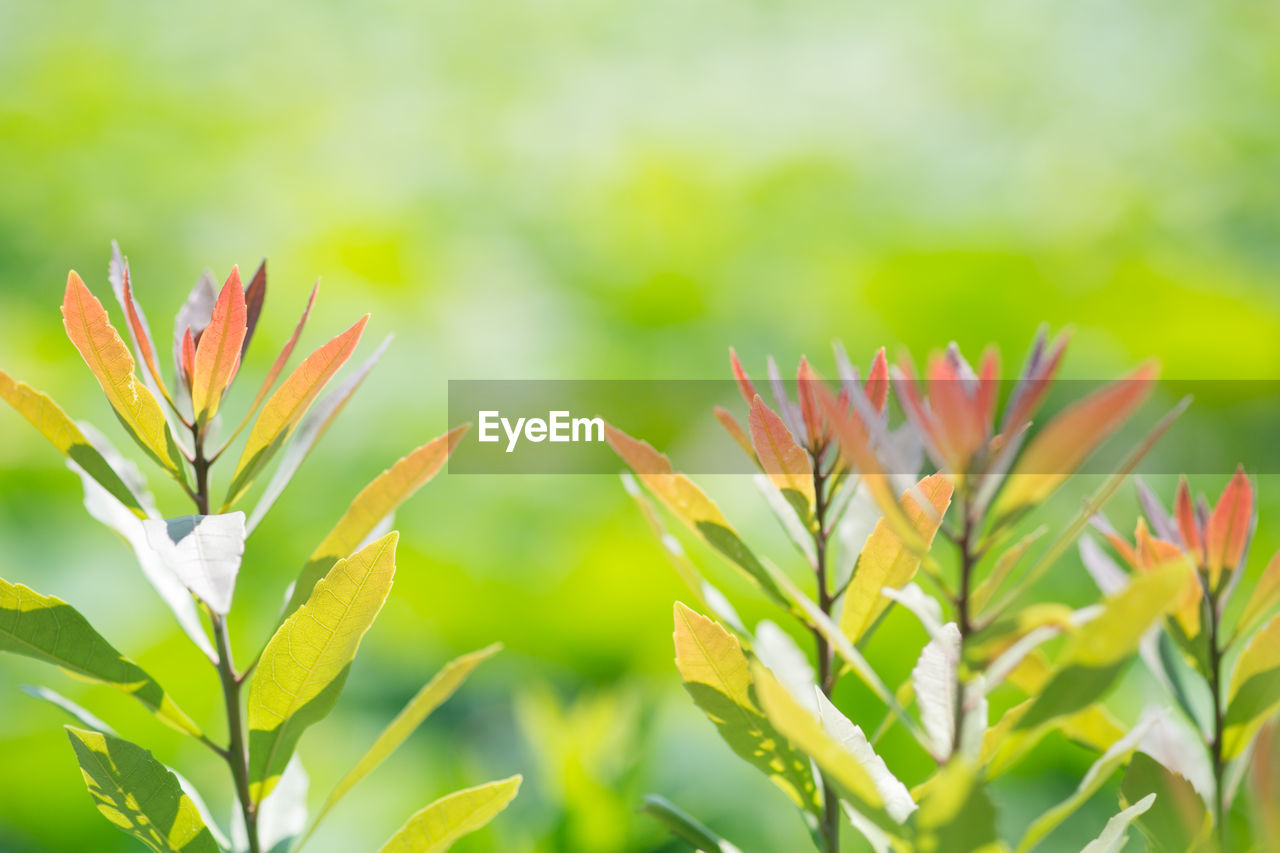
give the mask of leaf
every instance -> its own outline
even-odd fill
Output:
[[[305,828],[307,823],[306,801],[310,780],[298,756],[293,755],[274,789],[258,806],[257,830],[260,848],[265,853],[284,853],[297,850],[301,843],[291,844]],[[249,847],[242,810],[236,807],[232,813],[231,832],[235,851],[247,851]]]
[[[246,313],[246,332],[241,347],[240,355],[242,360],[248,349],[257,326],[265,300],[267,281],[267,262],[264,257],[257,269],[248,287],[245,291]]]
[[[83,726],[89,729],[107,734],[116,734],[111,726],[83,707],[59,693],[44,687],[28,685],[24,685],[20,688],[30,696],[45,701],[57,707],[75,719]]]
[[[1082,709],[1102,696],[1110,687],[1136,649],[1145,631],[1173,606],[1191,569],[1184,560],[1135,577],[1125,590],[1107,600],[1101,615],[1085,624],[1070,637],[1059,664],[1018,723],[1017,730],[1032,728]]]
[[[755,459],[755,451],[750,438],[743,428],[729,411],[720,406],[716,406],[712,408],[714,415],[724,428],[749,457]]]
[[[343,408],[385,351],[391,340],[389,335],[360,367],[339,386],[330,391],[308,410],[300,422],[291,440],[285,448],[281,460],[256,505],[247,525],[247,531],[251,534],[285,488],[310,452],[327,431]]]
[[[605,425],[606,440],[646,487],[676,516],[743,571],[777,602],[784,603],[785,599],[768,572],[731,527],[715,503],[686,476],[673,472],[670,461],[647,443],[630,437],[610,424]]]
[[[111,495],[137,517],[145,517],[147,513],[136,497],[98,450],[92,445],[82,432],[60,407],[47,395],[11,378],[6,372],[0,370],[0,396],[39,431],[45,438]]]
[[[877,755],[862,729],[851,721],[820,691],[815,688],[813,692],[817,699],[818,715],[824,730],[838,744],[866,771],[883,800],[885,809],[891,819],[902,824],[917,807],[908,789],[890,770],[882,758]]]
[[[1252,487],[1243,469],[1238,468],[1229,482],[1207,522],[1205,537],[1205,548],[1211,590],[1217,588],[1222,572],[1234,570],[1241,562],[1247,547],[1253,520],[1253,498]]]
[[[464,424],[416,449],[383,472],[356,496],[347,510],[310,556],[295,585],[284,612],[289,615],[308,598],[317,581],[341,558],[355,551],[380,522],[436,475],[470,426]]]
[[[201,335],[210,322],[214,308],[219,295],[219,289],[212,273],[206,269],[197,280],[175,317],[174,336],[174,359],[176,364],[181,364],[180,352],[183,339],[189,331],[193,341]]]
[[[1243,612],[1238,621],[1237,636],[1250,632],[1280,603],[1280,552],[1276,552],[1268,563],[1247,601]]]
[[[640,811],[649,815],[663,824],[672,834],[705,853],[742,853],[737,847],[719,837],[695,819],[662,797],[651,794],[645,796]]]
[[[1162,767],[1153,758],[1138,752],[1132,757],[1121,786],[1122,804],[1139,803],[1153,793],[1157,797],[1149,809],[1138,817],[1136,823],[1148,842],[1148,849],[1156,853],[1188,853],[1199,850],[1209,853],[1205,843],[1211,834],[1212,817],[1201,798],[1186,780]]]
[[[818,805],[816,787],[805,756],[793,748],[758,707],[752,695],[752,677],[748,662],[736,638],[716,623],[677,602],[674,608],[676,666],[691,697],[715,725],[721,736],[737,755],[765,774],[802,809],[814,811]]]
[[[132,341],[138,356],[147,368],[153,390],[159,393],[172,403],[172,399],[166,387],[157,363],[154,344],[146,318],[132,291],[131,276],[127,262],[121,255],[118,244],[112,241],[112,257],[109,267],[109,277],[117,300],[125,312]]]
[[[756,663],[751,666],[750,674],[766,718],[794,747],[810,757],[821,768],[824,778],[839,788],[841,793],[859,813],[885,832],[898,833],[897,821],[887,813],[887,805],[871,774],[850,751],[835,740],[815,715],[806,709],[786,687],[763,665]]]
[[[152,393],[137,381],[133,356],[110,322],[106,311],[75,272],[71,272],[68,277],[62,311],[67,334],[97,379],[109,402],[127,431],[152,458],[177,478],[183,478],[183,457],[170,432],[162,410]]]
[[[67,730],[87,787],[99,810],[110,822],[157,853],[219,853],[219,847],[192,800],[183,792],[175,775],[155,759],[150,752],[129,742],[107,734],[67,726]]]
[[[938,771],[931,784],[929,794],[922,801],[916,814],[917,838],[915,849],[935,853],[991,853],[998,850],[994,808],[980,783],[982,778],[974,765],[962,760],[953,760]]]
[[[993,518],[1006,518],[1040,504],[1079,467],[1092,452],[1122,425],[1148,396],[1158,371],[1154,363],[1147,363],[1125,378],[1112,383],[1067,407],[1030,441],[1011,471],[1008,482],[997,498],[991,512]]]
[[[84,490],[84,505],[91,516],[115,532],[132,548],[143,575],[174,615],[179,625],[196,646],[213,662],[217,663],[217,655],[202,625],[195,603],[187,589],[177,577],[162,561],[148,541],[142,521],[96,481],[70,460],[67,465],[80,476]],[[104,444],[104,448],[118,465],[126,462],[115,450]],[[148,494],[140,501],[149,512],[155,512]],[[103,441],[102,436],[95,436],[94,443]]]
[[[208,325],[201,336],[196,350],[192,380],[192,400],[194,410],[199,423],[206,423],[215,415],[222,397],[239,368],[241,348],[246,336],[247,309],[238,267],[234,267],[221,291],[215,305]]]
[[[364,634],[372,624],[389,593],[395,570],[395,550],[399,533],[391,533],[347,559],[339,561],[315,587],[306,603],[283,622],[264,650],[249,691],[248,710],[250,761],[250,792],[255,802],[261,802],[276,784],[304,730],[327,715],[336,701]]]
[[[1149,794],[1138,802],[1109,819],[1101,835],[1082,849],[1081,853],[1121,853],[1128,839],[1127,831],[1132,822],[1150,809],[1157,797],[1157,794]]]
[[[907,546],[897,534],[892,524],[882,517],[877,523],[858,558],[852,579],[845,593],[840,619],[840,628],[852,642],[857,642],[885,611],[891,602],[883,594],[883,588],[900,589],[911,581],[919,567],[924,552]],[[928,510],[921,506],[910,491],[899,500],[902,510],[927,550],[937,532],[952,497],[953,483],[945,474],[934,474],[919,482],[914,491],[928,499],[930,506]]]
[[[0,578],[0,651],[6,651],[53,664],[89,680],[104,683],[133,696],[154,712],[158,719],[181,732],[200,739],[202,731],[172,700],[158,683],[135,663],[122,655],[97,633],[75,609],[56,597],[42,595],[21,584],[11,584]]]
[[[306,324],[318,293],[318,281],[310,292],[308,300],[292,334],[273,363],[247,411],[245,420],[237,430],[237,434],[246,424],[266,398],[291,356]]]
[[[953,753],[956,742],[957,693],[961,648],[960,632],[955,623],[946,623],[935,637],[924,648],[912,673],[912,683],[932,755],[940,762],[945,762]],[[983,683],[979,680],[965,685],[962,733],[958,753],[975,760],[980,755],[983,735],[986,730],[988,711]]]
[[[353,353],[368,319],[367,314],[349,329],[334,338],[303,361],[267,401],[252,428],[235,471],[225,504],[229,507],[240,498],[267,462],[290,435],[316,396]]]
[[[294,849],[294,853],[298,850],[328,812],[353,788],[397,749],[433,711],[450,698],[477,666],[501,650],[501,644],[494,644],[461,657],[449,663],[433,678],[428,682],[378,737],[372,746],[350,771],[340,780],[317,813],[307,833]]]
[[[749,407],[753,405],[753,400],[758,394],[753,384],[747,376],[733,347],[730,347],[731,368],[740,392]]]
[[[1075,790],[1067,799],[1048,810],[1034,820],[1021,840],[1016,853],[1025,853],[1035,847],[1077,810],[1105,784],[1115,772],[1127,762],[1134,753],[1140,741],[1151,724],[1153,718],[1146,718],[1121,740],[1110,747],[1089,769]]]
[[[1239,657],[1233,673],[1223,735],[1224,758],[1228,760],[1240,755],[1252,740],[1263,723],[1280,708],[1280,615],[1277,615],[1263,628],[1255,634]]]
[[[186,588],[215,613],[225,616],[230,610],[237,576],[240,569],[245,543],[245,519],[243,511],[217,515],[195,515],[163,520],[147,520],[142,523],[148,542],[164,566],[183,583]]]
[[[518,775],[509,778],[462,790],[441,798],[413,816],[381,849],[381,853],[442,853],[460,838],[483,827],[496,817],[515,798],[523,778]]]
[[[810,518],[815,497],[812,466],[807,452],[798,445],[780,416],[767,407],[757,394],[752,403],[749,422],[753,445],[761,466],[775,486],[786,496],[801,518],[807,522]]]

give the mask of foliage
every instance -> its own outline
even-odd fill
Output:
[[[133,350],[113,327],[107,311],[75,272],[69,274],[62,311],[66,333],[98,381],[122,426],[147,457],[176,482],[194,506],[194,515],[166,516],[159,511],[141,473],[92,428],[76,424],[48,397],[0,371],[0,395],[57,447],[84,482],[86,508],[132,546],[145,573],[188,635],[218,672],[229,729],[228,744],[215,743],[152,677],[113,647],[68,603],[0,579],[0,649],[55,664],[72,674],[117,688],[141,701],[160,721],[202,743],[228,765],[238,807],[228,840],[191,786],[140,747],[121,738],[92,713],[42,687],[32,691],[72,714],[83,727],[66,727],[85,781],[102,815],[157,853],[297,851],[338,801],[400,745],[497,647],[487,647],[448,664],[384,731],[308,823],[305,777],[294,749],[305,732],[328,714],[338,699],[362,640],[391,592],[399,534],[390,530],[394,510],[437,473],[466,427],[458,428],[409,453],[362,490],[300,572],[272,635],[257,656],[241,669],[234,663],[228,621],[247,538],[378,358],[381,348],[342,384],[320,397],[358,346],[368,315],[308,356],[275,387],[302,332],[316,295],[314,290],[300,321],[230,438],[215,447],[225,399],[257,327],[268,285],[265,260],[245,289],[235,268],[220,289],[207,275],[199,280],[177,317],[174,333],[175,376],[170,384],[158,366],[156,345],[132,287],[127,263],[116,248],[110,266],[111,283],[126,319]],[[517,795],[519,776],[449,794],[414,815],[382,848],[397,853],[436,853],[492,820]],[[213,496],[211,473],[244,430],[248,435],[220,503]],[[280,451],[283,457],[248,520],[240,504]]]
[[[1026,594],[1069,547],[1188,403],[1184,401],[1151,427],[1069,524],[1042,544],[1043,529],[1022,536],[1019,529],[1146,400],[1157,372],[1152,363],[1071,403],[1041,425],[1037,420],[1066,350],[1066,337],[1050,342],[1042,333],[1007,396],[1001,394],[998,353],[989,349],[974,370],[954,345],[929,360],[922,389],[908,360],[892,367],[879,351],[864,381],[837,347],[838,387],[827,384],[801,359],[792,395],[770,359],[769,404],[731,350],[731,370],[749,412],[746,428],[724,408],[715,416],[760,469],[756,481],[808,569],[806,585],[750,547],[705,492],[650,446],[611,426],[606,437],[631,470],[623,479],[688,587],[695,607],[675,604],[675,663],[687,690],[735,753],[768,777],[795,804],[817,850],[836,853],[844,819],[877,851],[1027,851],[1037,846],[1124,766],[1167,720],[1155,712],[1126,728],[1100,705],[1154,625],[1179,609],[1195,574],[1186,562],[1159,562],[1111,588],[1102,602],[1077,610],[1055,602],[1028,601]],[[989,785],[1054,731],[1102,754],[1071,796],[1032,823],[1019,840],[1002,839]],[[812,652],[803,651],[789,632],[765,619],[752,629],[665,527],[649,494],[746,576],[785,620],[811,637]],[[896,604],[916,616],[926,637],[908,681],[894,689],[865,657],[883,620]],[[1154,783],[1138,788],[1087,849],[1116,851],[1159,800]],[[738,849],[674,805],[655,795],[645,808],[679,837],[705,850]],[[937,769],[911,780],[880,758],[877,744],[899,726]],[[1219,569],[1240,556],[1240,497],[1229,515]],[[1020,699],[993,719],[990,695],[1002,684]],[[1250,688],[1250,707],[1262,716],[1271,695]],[[861,681],[862,691],[842,689],[847,673]],[[1272,660],[1258,652],[1257,672],[1270,672]]]

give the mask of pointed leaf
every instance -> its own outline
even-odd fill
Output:
[[[290,614],[309,597],[318,580],[341,558],[355,550],[380,522],[436,475],[470,426],[464,424],[416,449],[386,470],[355,497],[348,509],[310,556],[296,583],[284,613]]]
[[[215,415],[223,395],[231,383],[239,367],[241,347],[246,335],[247,309],[238,267],[234,267],[216,302],[208,325],[200,337],[195,356],[192,380],[192,402],[198,420],[204,424]]]
[[[884,803],[885,810],[894,821],[902,824],[917,807],[908,789],[890,770],[882,758],[877,755],[862,729],[851,721],[822,693],[815,689],[819,717],[823,727],[829,736],[857,761],[870,777]]]
[[[456,792],[438,800],[413,816],[381,849],[381,853],[443,853],[458,839],[487,825],[515,798],[523,778],[518,775],[504,780],[493,782]]]
[[[187,589],[216,613],[225,616],[230,610],[236,581],[244,551],[245,537],[244,512],[233,512],[228,514],[187,516],[164,520],[147,520],[142,523],[149,543],[163,565],[181,581]]]
[[[1255,634],[1239,657],[1231,680],[1230,697],[1223,735],[1224,758],[1229,760],[1241,754],[1252,740],[1263,723],[1280,708],[1280,615],[1277,615],[1262,629]]]
[[[1162,767],[1152,758],[1140,752],[1132,757],[1121,786],[1122,803],[1140,803],[1153,793],[1157,797],[1149,809],[1138,818],[1136,823],[1148,842],[1148,849],[1156,853],[1190,853],[1194,851],[1209,851],[1204,845],[1211,833],[1212,817],[1201,798],[1186,780]]]
[[[133,294],[130,273],[127,262],[121,255],[118,245],[113,240],[112,247],[113,252],[109,270],[109,278],[118,301],[125,312],[132,341],[137,354],[147,368],[152,389],[172,401],[158,366],[155,347],[145,315]]]
[[[751,670],[737,638],[713,621],[678,603],[674,607],[676,664],[686,689],[735,753],[766,775],[802,809],[813,810],[818,806],[817,791],[807,762],[774,727],[754,702]]]
[[[128,432],[151,457],[177,477],[182,477],[183,459],[157,401],[148,389],[137,381],[133,356],[110,322],[106,311],[84,284],[78,275],[73,272],[69,274],[62,310],[67,334],[97,379],[115,412]]]
[[[1128,839],[1127,832],[1129,827],[1138,817],[1147,812],[1157,798],[1157,794],[1149,794],[1130,807],[1121,811],[1109,820],[1100,836],[1085,847],[1080,853],[1121,853]]]
[[[148,751],[127,741],[103,733],[84,730],[68,726],[67,730],[87,787],[99,810],[110,822],[157,853],[219,853],[219,848],[194,803],[182,790],[177,778]]]
[[[123,656],[95,631],[78,611],[56,597],[42,595],[21,584],[11,584],[0,578],[0,649],[53,664],[81,677],[109,685],[133,696],[153,711],[160,720],[178,730],[197,738],[201,737],[201,730],[172,700],[155,680],[131,660]]]
[[[23,685],[21,689],[30,696],[47,702],[60,709],[75,719],[83,726],[91,730],[114,735],[115,732],[111,726],[91,712],[56,691],[43,687],[28,685]]]
[[[757,395],[757,391],[742,366],[734,348],[730,347],[731,368],[740,392],[749,407],[753,405],[753,400]]]
[[[716,405],[713,409],[713,414],[738,445],[742,448],[750,458],[755,459],[755,451],[749,436],[733,415],[728,410]]]
[[[346,559],[338,562],[316,586],[306,603],[285,621],[266,646],[249,690],[248,709],[251,795],[258,802],[268,795],[278,780],[304,730],[328,714],[338,697],[361,641],[389,594],[395,569],[395,549],[399,534],[392,533]]]
[[[922,552],[908,548],[897,534],[892,524],[883,518],[877,523],[858,558],[852,579],[845,593],[840,620],[840,628],[852,642],[857,642],[885,611],[891,602],[882,594],[884,589],[901,589],[913,578],[922,560]],[[949,506],[953,491],[953,482],[945,474],[934,474],[921,481],[914,491],[927,499],[930,505],[928,509],[921,507],[910,492],[902,496],[900,506],[926,548],[930,545]]]
[[[181,363],[180,351],[185,334],[189,331],[193,339],[200,337],[210,322],[219,293],[219,288],[211,272],[206,269],[197,280],[175,317],[174,336],[174,355],[175,363]]]
[[[650,794],[645,796],[640,811],[648,814],[663,824],[673,835],[690,844],[703,853],[742,853],[737,847],[719,837],[695,819],[662,797]]]
[[[253,426],[239,461],[225,502],[228,507],[239,499],[269,460],[289,436],[318,394],[354,351],[368,319],[367,314],[354,325],[320,348],[300,364],[266,403]]]
[[[501,650],[501,644],[494,644],[461,657],[446,665],[409,703],[378,737],[376,741],[352,769],[338,783],[314,818],[309,835],[333,806],[400,746],[432,712],[447,700],[461,685],[477,666]]]
[[[242,360],[248,349],[257,326],[265,300],[267,280],[267,262],[264,257],[257,269],[248,287],[245,291],[246,313],[246,332],[241,347],[240,355]]]
[[[1277,552],[1267,565],[1248,599],[1238,623],[1237,634],[1243,634],[1252,631],[1280,602],[1280,552]]]
[[[318,291],[318,282],[313,287],[303,312],[291,336],[273,363],[234,435],[238,435],[247,425],[269,393],[288,362],[304,328],[315,301]]]
[[[804,520],[808,520],[814,501],[813,472],[808,453],[798,445],[780,416],[767,407],[758,395],[752,401],[749,423],[753,445],[762,468],[777,488],[786,496]]]
[[[1007,517],[1040,504],[1079,467],[1090,454],[1126,421],[1150,393],[1157,371],[1155,364],[1147,364],[1128,376],[1067,407],[1031,440],[1013,467],[1008,481],[991,510],[993,518]]]
[[[1253,512],[1253,499],[1252,486],[1242,468],[1238,468],[1226,487],[1206,525],[1205,548],[1211,589],[1216,589],[1222,572],[1232,570],[1238,567],[1243,558],[1252,528]]]
[[[630,437],[610,424],[605,424],[606,439],[614,450],[632,470],[640,481],[676,516],[742,570],[776,601],[785,602],[779,589],[759,560],[742,541],[713,501],[686,476],[673,472],[670,461],[647,443]]]
[[[140,518],[147,515],[138,499],[102,455],[89,441],[75,424],[51,398],[24,383],[13,380],[7,373],[0,371],[0,396],[35,427],[44,437],[132,513]]]

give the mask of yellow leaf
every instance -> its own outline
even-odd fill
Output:
[[[1224,756],[1228,760],[1242,753],[1264,723],[1280,706],[1280,615],[1277,615],[1251,639],[1239,658],[1233,674],[1223,736]]]
[[[381,853],[442,853],[461,837],[482,828],[501,812],[515,798],[523,778],[518,775],[506,779],[459,791],[438,800],[413,816],[381,849]]]

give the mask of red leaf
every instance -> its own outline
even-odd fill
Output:
[[[748,406],[750,406],[754,398],[757,394],[753,384],[744,371],[735,350],[730,346],[730,354],[732,371],[741,393]]]
[[[195,353],[192,392],[193,409],[199,421],[204,423],[214,416],[224,393],[233,380],[240,364],[241,347],[246,334],[247,310],[245,296],[237,266],[232,271],[221,291],[213,309],[210,322],[202,334]]]
[[[241,346],[241,356],[242,360],[247,351],[259,320],[264,303],[266,292],[266,260],[264,257],[254,275],[249,286],[245,291],[246,311],[246,332],[244,340]]]
[[[888,365],[885,350],[882,346],[876,353],[873,360],[865,387],[866,396],[877,412],[883,412],[887,403],[890,383]]]
[[[1211,588],[1216,588],[1218,580],[1223,570],[1235,570],[1243,558],[1250,534],[1253,511],[1252,487],[1242,467],[1239,467],[1225,489],[1207,523],[1205,536],[1208,568]]]
[[[1175,516],[1183,541],[1184,547],[1195,557],[1195,561],[1198,566],[1203,566],[1205,562],[1204,549],[1192,499],[1186,477],[1181,477],[1175,501]]]

